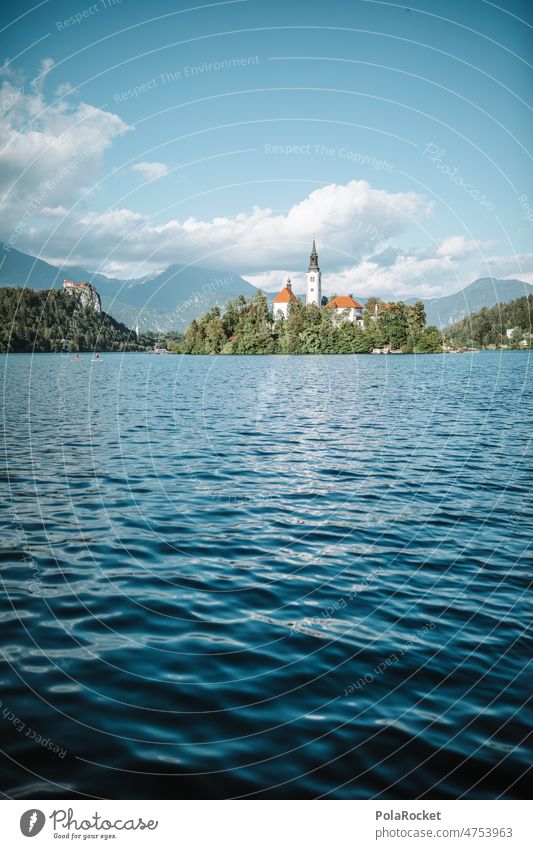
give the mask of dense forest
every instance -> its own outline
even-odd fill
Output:
[[[146,337],[137,338],[134,332],[105,313],[98,313],[91,307],[83,307],[77,294],[53,290],[36,290],[17,288],[0,288],[0,352],[112,351],[143,350],[154,341]]]
[[[533,295],[528,295],[504,304],[500,303],[491,308],[484,308],[449,326],[443,332],[445,343],[452,347],[476,347],[493,348],[504,344],[510,348],[531,347],[531,343],[533,308]],[[507,330],[513,330],[511,337],[507,337]]]
[[[375,348],[387,347],[405,353],[432,353],[442,351],[440,332],[434,327],[426,327],[423,302],[409,306],[401,302],[386,304],[375,298],[369,299],[365,308],[365,328],[361,328],[356,324],[337,316],[330,310],[304,305],[297,301],[290,304],[288,318],[281,318],[273,325],[267,299],[261,291],[249,299],[242,296],[229,302],[222,314],[220,307],[214,307],[197,320],[193,320],[187,329],[182,343],[175,346],[179,352],[189,354],[341,354],[370,353]]]

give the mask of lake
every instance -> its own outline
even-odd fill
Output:
[[[532,512],[528,450],[533,395],[529,352],[486,352],[466,355],[193,357],[104,354],[98,363],[89,355],[3,355],[3,511],[0,732],[5,753],[2,792],[16,798],[77,797],[132,798],[518,798],[526,794],[530,642],[526,641]]]

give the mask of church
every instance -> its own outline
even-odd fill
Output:
[[[313,239],[309,265],[306,275],[306,306],[313,304],[320,308],[322,304],[321,273],[318,261],[315,239]],[[363,324],[363,306],[351,296],[338,296],[326,304],[326,308],[332,309],[336,319],[357,322],[362,328]],[[289,304],[299,300],[292,290],[292,285],[289,277],[284,287],[273,300],[273,318],[275,322],[281,318],[288,319]]]
[[[315,239],[313,239],[312,248],[308,270],[306,276],[306,305],[314,304],[320,307],[322,298],[321,289],[321,272],[318,263],[318,256],[316,248]],[[290,278],[288,278],[286,285],[273,300],[273,317],[275,322],[282,317],[286,319],[288,315],[289,304],[293,301],[299,300],[292,291],[292,286]]]

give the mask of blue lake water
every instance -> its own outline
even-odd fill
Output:
[[[0,700],[4,794],[17,797],[204,798],[305,798],[520,797],[525,793],[531,644],[526,639],[532,520],[528,448],[532,403],[531,360],[527,351],[448,356],[168,357],[108,354],[98,363],[85,354],[78,363],[65,355],[3,355],[3,518]]]

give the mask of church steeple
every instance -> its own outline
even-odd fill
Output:
[[[314,304],[321,307],[321,274],[318,262],[318,254],[317,254],[315,238],[313,238],[312,248],[308,270],[306,277],[306,305]]]
[[[317,270],[319,268],[318,263],[318,255],[316,249],[315,238],[313,238],[312,249],[310,257],[309,271],[313,270]]]

